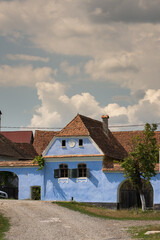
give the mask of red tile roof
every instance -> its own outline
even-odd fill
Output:
[[[49,143],[52,139],[58,132],[56,131],[44,131],[36,130],[35,133],[33,145],[35,149],[39,156],[40,155],[41,155],[45,149],[48,145]]]
[[[32,131],[7,131],[9,132],[2,131],[1,134],[2,134],[7,138],[13,142],[18,143],[33,143],[33,135]]]
[[[102,171],[107,172],[123,172],[124,171],[120,164],[116,163],[113,163],[113,164],[107,167],[103,167],[102,170]],[[157,162],[155,169],[155,171],[159,172],[159,165]]]
[[[141,136],[143,132],[144,131],[122,131],[120,132],[112,132],[112,133],[114,136],[120,143],[128,153],[131,151],[132,151],[132,143],[131,145],[133,137],[137,137],[135,136],[139,135]],[[155,137],[156,137],[158,143],[160,144],[160,131],[156,131],[155,133]]]

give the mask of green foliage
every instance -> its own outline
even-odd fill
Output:
[[[144,212],[140,209],[119,210],[103,208],[104,207],[100,207],[85,203],[72,201],[67,202],[62,201],[60,202],[53,202],[53,204],[57,204],[63,207],[67,208],[71,210],[80,212],[81,213],[86,214],[90,216],[98,217],[107,219],[124,220],[143,220],[147,222],[147,221],[154,220],[160,220],[160,211],[156,211],[148,210]]]
[[[132,141],[132,145],[133,151],[129,153],[129,155],[124,161],[121,165],[123,169],[124,167],[125,177],[126,177],[135,185],[138,190],[142,190],[142,179],[145,179],[148,183],[152,177],[156,175],[155,169],[155,166],[158,161],[158,155],[159,149],[156,138],[155,137],[155,130],[157,129],[157,125],[155,124],[149,125],[151,124],[146,123],[142,136],[137,135]]]
[[[10,223],[9,225],[9,220],[6,218],[1,214],[0,215],[0,240],[4,240],[5,239],[4,234],[4,233],[8,231],[9,229]]]
[[[142,239],[155,240],[160,240],[160,233],[156,233],[156,232],[153,234],[146,235],[145,233],[149,231],[160,231],[160,226],[158,225],[153,225],[155,226],[150,225],[148,226],[142,226],[134,227],[130,227],[128,231],[133,237],[133,238],[137,239],[141,239],[142,240]]]
[[[45,161],[43,157],[42,156],[38,156],[34,158],[33,163],[38,163],[39,166],[38,171],[43,169],[44,165],[45,165]]]

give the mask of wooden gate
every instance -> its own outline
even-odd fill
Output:
[[[137,208],[141,207],[141,203],[139,194],[135,187],[129,182],[131,181],[125,181],[120,188],[119,193],[119,205],[121,209],[133,208]],[[152,208],[153,206],[153,189],[150,183],[146,183],[144,180],[143,185],[143,190],[146,202],[146,207],[148,208]]]

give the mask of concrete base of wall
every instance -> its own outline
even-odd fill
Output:
[[[160,204],[154,204],[153,209],[156,210],[160,210]]]

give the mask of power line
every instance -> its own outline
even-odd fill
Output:
[[[59,130],[63,129],[63,127],[27,127],[11,126],[1,126],[2,129],[12,129],[10,128],[15,129],[13,128],[18,129],[43,129],[50,130],[54,129]],[[112,125],[108,127],[111,128],[121,128],[136,127],[141,127],[146,125],[144,124],[134,124],[132,125]],[[160,125],[160,123],[156,123],[154,124]],[[98,128],[96,127],[90,127],[93,128]]]

